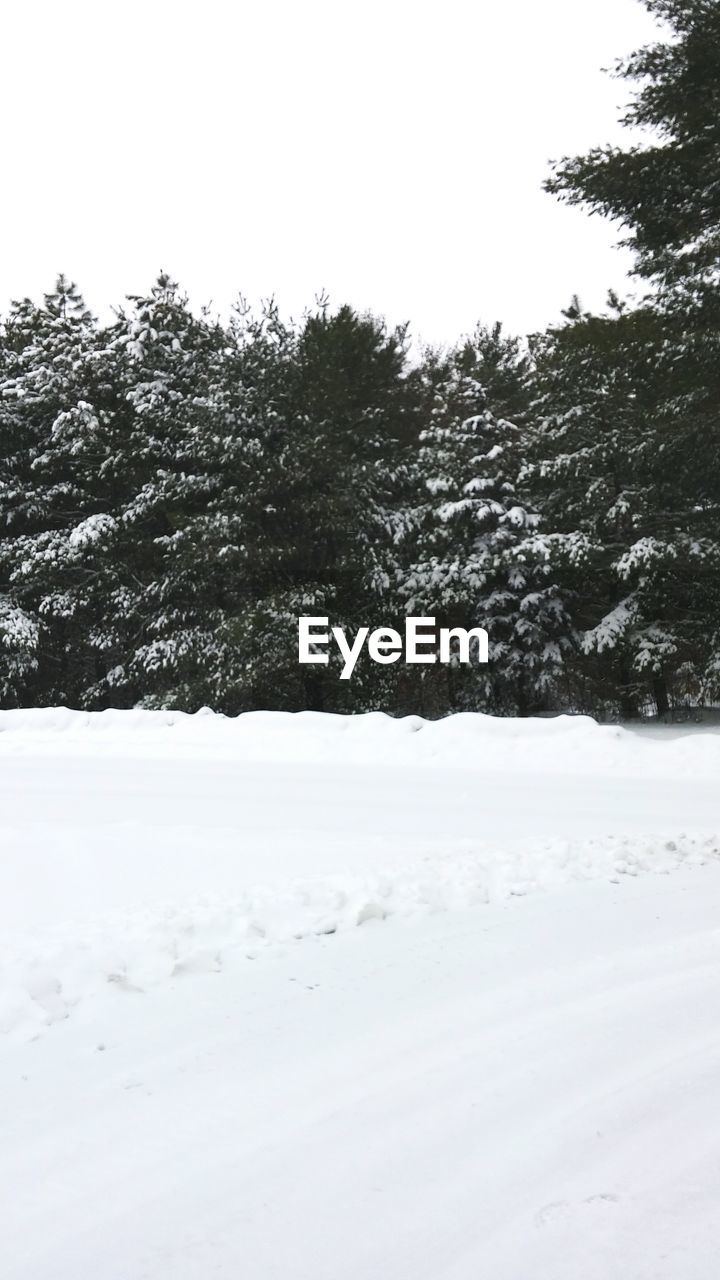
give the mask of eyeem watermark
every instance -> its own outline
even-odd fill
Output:
[[[488,635],[484,628],[436,628],[434,617],[406,617],[404,636],[393,628],[379,628],[370,632],[369,627],[360,627],[350,643],[342,627],[329,627],[328,617],[299,617],[299,663],[329,665],[329,655],[327,651],[332,637],[345,663],[339,678],[346,680],[350,678],[365,644],[372,661],[384,665],[394,663],[402,658],[407,664],[459,663],[488,663]]]

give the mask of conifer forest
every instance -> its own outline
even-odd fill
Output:
[[[102,322],[90,313],[77,286],[62,275],[40,305],[25,298],[9,306],[0,330],[0,707],[42,706],[248,710],[384,711],[435,716],[472,709],[510,716],[577,710],[605,719],[670,715],[720,699],[720,11],[705,0],[645,0],[666,26],[659,41],[638,51],[615,70],[626,88],[629,143],[562,159],[550,169],[546,187],[555,197],[616,222],[634,254],[635,276],[627,299],[611,293],[601,313],[589,313],[577,297],[546,332],[512,335],[477,302],[478,327],[446,349],[421,347],[408,329],[322,297],[298,320],[283,316],[272,301],[255,310],[240,299],[229,317],[192,308],[176,281],[162,273],[144,297],[128,297]],[[327,615],[341,627],[401,625],[407,614],[429,615],[445,626],[487,627],[491,660],[487,666],[415,668],[359,663],[351,682],[339,682],[337,667],[300,667],[297,660],[297,616]]]

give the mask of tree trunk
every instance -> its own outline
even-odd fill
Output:
[[[670,710],[669,700],[666,681],[663,674],[659,673],[653,677],[653,695],[656,705],[658,718],[665,719],[669,716]]]

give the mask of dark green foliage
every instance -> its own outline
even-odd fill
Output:
[[[673,698],[716,699],[720,693],[720,312],[718,301],[720,246],[720,5],[716,0],[645,0],[647,9],[666,25],[660,41],[636,52],[618,67],[618,73],[637,88],[624,122],[646,131],[644,140],[626,148],[603,148],[561,163],[547,186],[567,200],[619,221],[629,230],[638,273],[652,280],[655,291],[638,310],[597,317],[574,315],[571,330],[556,331],[541,341],[539,409],[545,420],[536,432],[537,457],[528,475],[541,478],[546,513],[568,541],[580,530],[587,539],[580,574],[592,573],[597,589],[594,603],[580,595],[585,647],[599,657],[596,682],[611,693],[618,678],[625,687],[624,706],[652,701],[662,711]]]
[[[623,121],[648,131],[647,140],[627,148],[599,147],[586,155],[562,161],[547,186],[567,200],[620,221],[630,231],[628,242],[637,254],[638,272],[666,283],[716,281],[720,243],[720,188],[717,177],[720,166],[720,6],[716,0],[644,0],[647,9],[671,29],[663,39],[634,53],[617,67],[617,75],[639,87]]]

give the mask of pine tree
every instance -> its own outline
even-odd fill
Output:
[[[418,433],[416,384],[407,367],[406,329],[388,330],[382,321],[370,315],[359,315],[346,305],[333,312],[323,303],[305,319],[296,335],[287,408],[289,423],[282,489],[285,555],[283,570],[286,585],[282,597],[295,621],[299,613],[327,616],[346,629],[392,623],[401,607],[395,593],[394,566],[412,450]],[[320,709],[363,709],[388,703],[391,673],[363,660],[350,685],[338,681],[339,667],[301,669],[301,704]]]
[[[72,701],[86,674],[82,640],[83,623],[72,600],[58,583],[68,575],[80,584],[83,577],[71,531],[90,513],[80,465],[71,455],[62,457],[58,445],[70,422],[88,424],[97,422],[93,403],[96,326],[75,286],[61,276],[41,308],[27,300],[14,304],[3,327],[2,348],[3,395],[0,401],[0,437],[4,444],[0,460],[0,595],[3,599],[0,633],[8,665],[3,674],[3,698],[10,704],[28,696],[27,680],[30,676],[34,701]]]
[[[547,186],[566,200],[617,220],[627,228],[638,274],[651,280],[655,290],[636,316],[588,320],[568,339],[551,338],[552,361],[571,361],[577,381],[576,391],[551,406],[545,393],[548,430],[558,437],[550,452],[562,448],[563,429],[583,443],[572,464],[594,475],[584,506],[584,521],[605,523],[599,542],[611,542],[610,524],[624,524],[610,555],[612,587],[606,582],[606,603],[615,602],[586,637],[586,644],[625,655],[625,680],[642,700],[650,683],[658,711],[665,712],[672,697],[689,696],[700,700],[720,695],[720,593],[715,585],[720,554],[720,362],[720,308],[718,298],[720,251],[720,196],[716,179],[720,150],[718,99],[720,79],[720,8],[715,0],[644,0],[649,11],[668,26],[665,38],[632,54],[617,71],[637,89],[623,122],[647,130],[646,141],[624,148],[602,147],[558,165]],[[573,421],[561,430],[559,413],[563,404]],[[547,461],[546,474],[562,465],[561,453]],[[608,454],[607,469],[600,472],[602,453]]]
[[[204,704],[237,711],[242,664],[231,635],[233,616],[242,598],[246,497],[251,494],[257,439],[242,413],[242,390],[228,397],[224,368],[227,342],[221,326],[205,314],[195,318],[175,282],[162,275],[147,298],[132,298],[107,337],[106,353],[115,363],[113,378],[124,393],[112,431],[113,445],[105,471],[114,486],[113,535],[107,545],[107,568],[117,574],[104,635],[98,638],[106,655],[106,675],[86,696],[92,700],[121,696],[145,706],[179,706],[193,711]]]
[[[417,461],[418,500],[411,523],[410,558],[402,584],[408,612],[435,617],[442,626],[486,627],[490,643],[490,665],[436,674],[429,679],[444,686],[437,696],[437,709],[483,709],[509,714],[525,714],[546,705],[556,682],[568,642],[566,613],[543,550],[538,553],[532,536],[540,524],[539,512],[519,489],[518,479],[524,447],[523,427],[495,414],[487,389],[493,389],[502,406],[526,412],[528,361],[516,341],[504,338],[499,328],[480,330],[445,359],[428,352],[425,373],[433,392],[428,424],[422,435]]]
[[[617,75],[638,88],[622,122],[647,131],[647,140],[628,147],[599,147],[582,156],[562,160],[546,186],[567,201],[620,221],[630,233],[626,241],[635,252],[638,272],[665,285],[681,282],[687,286],[717,285],[720,254],[720,191],[717,181],[720,155],[720,9],[717,0],[644,0],[646,9],[668,28],[662,39],[635,52],[617,66]]]

